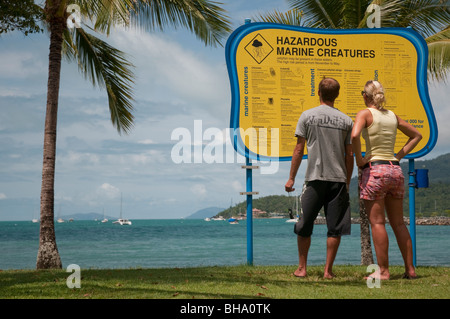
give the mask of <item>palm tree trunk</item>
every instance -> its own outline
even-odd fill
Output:
[[[369,221],[366,213],[364,204],[363,200],[359,198],[360,193],[360,189],[358,185],[358,193],[360,213],[360,225],[361,247],[361,265],[370,265],[374,263],[373,259],[372,248],[371,250],[370,228]],[[362,171],[359,167],[358,170],[358,181],[361,182]]]
[[[64,14],[64,0],[53,0],[46,3],[46,12],[50,30],[49,67],[47,95],[47,104],[45,122],[43,157],[42,183],[41,190],[40,236],[36,267],[38,269],[62,268],[62,265],[56,243],[54,223],[54,184],[56,152],[57,117],[61,64],[62,36],[65,25]]]

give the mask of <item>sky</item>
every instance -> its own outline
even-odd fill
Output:
[[[120,135],[111,123],[105,91],[95,87],[79,73],[75,64],[63,60],[61,78],[58,118],[56,171],[55,176],[55,214],[66,215],[93,212],[119,218],[121,197],[123,216],[130,219],[165,219],[184,218],[201,209],[213,206],[227,208],[245,200],[245,196],[238,194],[246,188],[245,170],[241,168],[243,157],[232,152],[226,131],[230,123],[231,95],[224,46],[207,47],[188,31],[169,28],[163,32],[150,33],[137,30],[113,29],[107,42],[126,53],[128,58],[135,66],[134,109],[135,123],[130,133]],[[0,36],[0,221],[30,220],[39,216],[44,122],[45,114],[49,39],[47,34],[25,36],[17,31]],[[431,159],[450,151],[450,127],[446,122],[450,117],[450,110],[444,100],[450,84],[429,83],[429,93],[439,130],[438,140],[434,149],[422,159]],[[235,29],[244,23],[245,19],[276,9],[286,12],[289,8],[287,1],[256,0],[244,1],[222,1]],[[221,144],[228,160],[223,163],[211,163],[206,155],[190,163],[178,163],[172,154],[175,148],[188,140],[181,141],[181,134],[189,131],[192,144],[206,146],[212,142]],[[260,192],[254,198],[272,195],[286,195],[284,188],[289,172],[290,162],[281,162],[271,174],[255,170],[253,174],[253,190]],[[200,126],[205,138],[193,141],[194,137]],[[303,164],[297,178],[299,185],[304,175]]]

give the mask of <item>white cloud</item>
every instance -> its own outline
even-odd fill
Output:
[[[236,192],[240,192],[244,191],[244,187],[241,182],[240,182],[236,180],[232,182],[232,187]]]
[[[29,52],[24,51],[20,52],[9,51],[0,53],[0,60],[1,78],[16,79],[22,79],[41,74],[46,73],[47,69],[43,61],[31,51]]]
[[[108,198],[109,199],[113,199],[118,198],[120,194],[120,190],[116,187],[108,183],[104,183],[98,188],[97,193],[100,195],[102,195]]]
[[[435,147],[426,158],[433,158],[439,155],[444,154],[449,152],[450,146],[450,127],[447,122],[450,117],[450,108],[448,108],[448,92],[450,88],[449,84],[450,82],[450,78],[449,76],[446,83],[429,83],[429,93],[438,128],[438,139]]]
[[[189,109],[201,109],[213,112],[222,109],[221,105],[229,106],[229,87],[224,57],[221,65],[208,64],[202,55],[185,48],[180,44],[154,34],[143,33],[137,30],[117,31],[113,40],[115,44],[125,52],[132,52],[132,61],[136,65],[137,83],[136,94],[138,98],[143,97],[149,98],[154,101],[156,96],[160,97],[165,95],[166,101],[176,101],[185,105]],[[166,109],[170,114],[172,109]]]
[[[192,193],[198,196],[204,196],[207,192],[205,185],[201,184],[194,184],[191,189]]]
[[[69,153],[64,157],[60,160],[68,161],[71,165],[83,163],[92,164],[98,164],[99,162],[99,157],[97,154],[87,153],[83,153],[71,151],[69,151]]]
[[[146,140],[142,140],[137,142],[138,144],[142,144],[146,145],[155,144],[153,140],[149,139],[144,139]]]

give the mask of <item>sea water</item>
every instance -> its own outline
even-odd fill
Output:
[[[237,224],[230,224],[226,221],[210,221],[186,219],[170,220],[133,220],[131,225],[121,225],[96,221],[75,221],[55,224],[56,240],[63,265],[76,264],[83,268],[154,268],[241,265],[252,259],[254,265],[297,265],[298,259],[296,236],[293,232],[294,223],[287,223],[285,219],[254,219],[252,235],[253,241],[253,259],[248,254],[247,238],[248,232],[246,220],[241,221]],[[34,269],[39,245],[39,224],[28,221],[0,222],[0,242],[2,249],[0,256],[0,269]],[[416,251],[417,265],[450,266],[450,226],[416,226]],[[360,225],[354,223],[351,235],[342,237],[335,264],[344,264],[359,265],[361,261],[360,236]],[[326,239],[326,225],[315,225],[308,260],[308,265],[320,265],[325,263]],[[389,256],[391,265],[402,265],[403,262],[391,228],[387,226],[390,242]]]

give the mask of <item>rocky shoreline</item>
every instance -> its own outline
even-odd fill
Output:
[[[416,225],[450,225],[450,217],[445,217],[439,216],[441,217],[425,217],[417,218],[416,216]],[[409,225],[410,223],[410,218],[408,217],[404,217],[405,224]]]
[[[416,225],[450,225],[450,217],[445,217],[439,216],[441,217],[425,217],[417,218],[416,216]],[[315,223],[318,224],[326,224],[326,221],[324,217],[318,217]],[[351,218],[352,224],[358,224],[360,223],[359,218]],[[405,224],[408,225],[410,224],[410,218],[408,217],[404,217]]]

